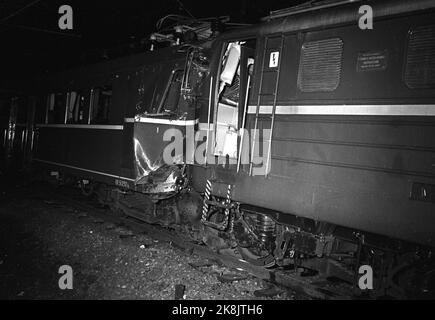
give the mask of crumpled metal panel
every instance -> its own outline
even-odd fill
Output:
[[[182,169],[184,162],[183,153],[174,155],[172,159],[174,163],[165,163],[163,156],[166,147],[172,142],[164,141],[163,137],[165,130],[173,128],[167,124],[143,123],[137,122],[134,126],[134,153],[135,183],[140,192],[152,194],[165,194],[177,192],[180,187],[183,183],[183,177],[184,173]]]
[[[180,129],[184,138],[186,127],[182,125],[172,125],[169,121],[195,121],[198,98],[201,94],[204,80],[208,74],[208,60],[197,47],[187,52],[185,69],[168,64],[157,66],[153,73],[143,73],[139,91],[137,106],[142,106],[135,109],[139,112],[135,115],[134,134],[134,161],[136,184],[143,193],[161,194],[176,192],[183,186],[185,181],[184,172],[184,148],[179,149],[172,155],[170,163],[165,163],[163,155],[170,141],[165,141],[164,134],[169,129]],[[147,91],[144,83],[148,83]]]
[[[134,149],[135,161],[136,179],[136,183],[140,183],[143,177],[147,177],[150,173],[155,171],[163,165],[161,158],[153,159],[151,155],[147,154],[148,149],[143,146],[139,138],[134,137]]]

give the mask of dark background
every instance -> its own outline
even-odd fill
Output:
[[[0,92],[18,88],[23,79],[39,73],[64,69],[72,66],[94,62],[103,59],[127,54],[145,49],[139,45],[142,39],[148,39],[150,34],[156,31],[156,21],[168,14],[191,15],[198,18],[226,15],[230,16],[231,22],[256,23],[262,17],[268,15],[270,11],[285,8],[306,1],[300,0],[221,0],[217,1],[195,0],[133,0],[111,1],[95,0],[89,1],[67,0],[0,0]],[[73,9],[74,30],[59,30],[58,25],[59,15],[58,10],[62,4],[69,4]]]

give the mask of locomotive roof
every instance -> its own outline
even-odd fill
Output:
[[[313,6],[311,9],[303,8],[299,10],[295,9],[285,9],[265,18],[265,22],[258,25],[232,31],[226,33],[221,36],[224,39],[256,35],[262,35],[278,33],[286,33],[311,29],[322,28],[350,23],[356,23],[360,17],[358,9],[361,5],[368,4],[373,8],[374,15],[374,19],[380,19],[392,16],[416,12],[431,9],[435,9],[435,0],[386,0],[370,1],[348,0],[346,1],[339,1],[334,5]]]
[[[37,79],[42,80],[41,84],[38,80],[36,85],[59,87],[65,86],[71,79],[83,76],[84,72],[82,71],[86,70],[86,78],[98,77],[105,74],[113,74],[128,70],[138,69],[145,66],[167,63],[176,60],[184,60],[186,54],[179,45],[176,47],[169,47],[163,48],[153,51],[148,51],[108,60],[102,61],[95,63],[78,66],[55,72],[51,72],[37,76]]]

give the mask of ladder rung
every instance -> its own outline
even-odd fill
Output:
[[[266,70],[268,69],[264,70],[264,68],[262,72],[263,74],[268,73],[277,73],[278,71],[278,69],[276,68],[272,69]]]
[[[216,223],[208,221],[202,221],[202,223],[206,226],[208,226],[222,231],[226,229],[226,224],[222,223]]]
[[[281,68],[283,63],[282,62],[283,51],[284,43],[284,37],[282,34],[280,41],[280,47],[268,48],[268,44],[269,38],[266,38],[264,45],[264,51],[262,59],[262,64],[260,76],[260,80],[258,94],[256,110],[256,115],[255,119],[254,130],[257,130],[258,126],[259,113],[261,100],[261,97],[273,97],[273,108],[272,113],[269,117],[271,126],[271,131],[269,140],[268,155],[266,166],[267,169],[269,169],[269,161],[274,125],[276,111],[276,107],[278,94],[278,88]],[[275,87],[273,94],[261,94],[263,88],[264,74],[270,72],[276,72]],[[266,58],[268,50],[275,50],[280,52],[277,68],[265,70],[266,64]],[[257,138],[254,134],[253,138],[251,154],[251,158],[253,157],[255,148],[255,143]],[[252,176],[253,172],[253,164],[252,159],[250,163],[249,175]],[[266,177],[268,173],[266,170]]]
[[[223,179],[210,179],[210,181],[212,184],[213,185],[223,186],[227,187],[228,186],[228,182]]]
[[[225,203],[223,204],[220,202],[209,200],[205,200],[205,202],[209,205],[218,207],[226,209],[230,209],[232,206],[233,205]]]
[[[275,97],[275,94],[264,93],[260,93],[259,96],[270,96]]]

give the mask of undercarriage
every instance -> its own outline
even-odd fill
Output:
[[[217,252],[234,256],[251,264],[269,269],[280,269],[297,274],[303,277],[320,277],[326,281],[351,286],[355,297],[379,298],[433,298],[435,286],[435,264],[430,249],[370,234],[366,234],[326,223],[284,214],[233,202],[228,199],[209,195],[207,214],[204,214],[204,197],[194,191],[187,188],[172,198],[158,201],[140,193],[111,188],[100,184],[96,192],[100,201],[123,214],[148,223],[162,226],[181,233],[192,241],[205,245]],[[367,280],[365,270],[368,265],[372,273],[372,280]]]
[[[204,245],[221,254],[230,255],[250,264],[270,270],[278,269],[297,274],[302,277],[316,277],[332,283],[339,283],[352,288],[353,296],[367,298],[428,298],[433,299],[435,295],[435,261],[430,248],[330,224],[232,201],[229,196],[224,198],[205,193],[201,195],[192,189],[181,184],[178,192],[166,197],[143,193],[69,176],[56,175],[57,184],[72,184],[80,188],[84,196],[91,197],[95,196],[100,203],[123,215],[154,225],[161,226],[182,235],[197,244]],[[371,272],[367,274],[368,266]]]

